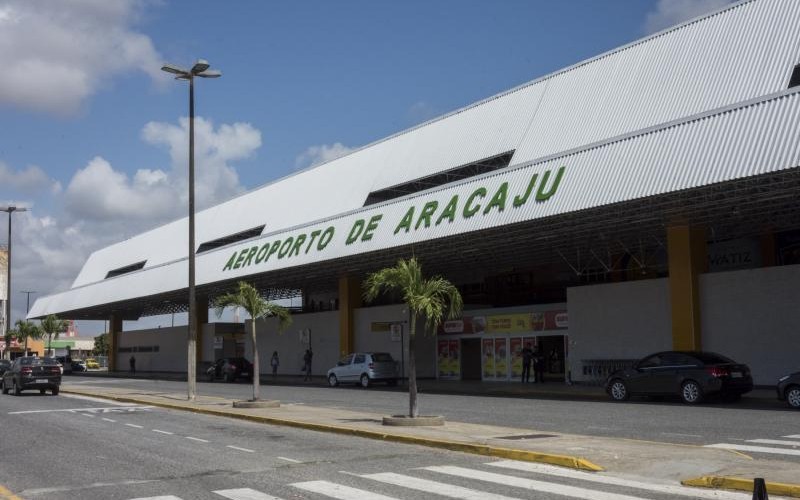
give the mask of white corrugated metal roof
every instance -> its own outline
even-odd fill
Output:
[[[732,106],[574,150],[520,166],[506,169],[379,205],[324,219],[287,231],[279,231],[248,242],[222,248],[197,256],[197,285],[204,284],[470,232],[661,194],[797,167],[800,163],[800,146],[795,139],[800,133],[800,93],[799,89],[751,101],[738,107]],[[29,313],[31,317],[83,308],[186,288],[187,259],[181,259],[150,270],[139,271],[39,299]],[[556,193],[547,201],[537,202],[531,198],[517,207],[512,203],[518,195],[521,199],[534,174],[538,174],[540,183],[545,171],[554,173],[563,167],[564,175]],[[356,220],[368,221],[381,215],[372,239],[347,244],[346,239]],[[321,231],[332,228],[333,236],[324,248],[305,244],[314,230]],[[429,227],[417,222],[422,206],[435,202],[437,207]],[[503,189],[507,190],[504,210],[494,209],[485,214],[490,199]],[[453,221],[434,223],[457,195],[458,209]],[[397,228],[411,207],[415,207],[414,222],[409,231]],[[464,211],[470,197],[482,207],[473,217],[465,217]],[[276,241],[288,251],[259,260]],[[291,254],[300,235],[305,235],[296,255]],[[480,187],[486,191],[483,196],[475,196]]]

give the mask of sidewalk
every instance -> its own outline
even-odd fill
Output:
[[[384,415],[302,405],[283,405],[278,408],[248,409],[232,408],[233,399],[199,396],[195,402],[188,402],[184,393],[148,391],[137,388],[113,388],[83,384],[71,384],[67,381],[62,384],[62,392],[90,396],[251,421],[274,425],[280,425],[453,450],[511,459],[548,463],[585,470],[604,470],[616,476],[643,477],[670,484],[702,476],[733,476],[745,478],[764,477],[768,482],[787,483],[797,482],[798,462],[753,458],[738,452],[695,446],[544,432],[533,428],[518,428],[471,424],[449,421],[442,427],[388,427],[381,424]],[[793,489],[800,498],[800,484]]]

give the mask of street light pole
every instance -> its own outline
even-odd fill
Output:
[[[0,211],[7,212],[8,214],[8,238],[7,245],[8,249],[7,262],[7,283],[6,304],[5,325],[4,338],[10,329],[11,319],[11,310],[10,306],[11,296],[11,269],[12,241],[11,239],[12,213],[16,211],[21,212],[27,211],[29,209],[22,207],[8,206],[6,207],[0,207]]]
[[[27,320],[27,314],[29,313],[30,307],[30,295],[34,293],[38,293],[35,291],[23,291],[19,292],[22,293],[26,294],[27,298],[26,299],[26,322]],[[25,356],[29,355],[28,354],[27,343],[27,336],[25,339]]]
[[[199,59],[190,70],[169,64],[162,66],[162,70],[176,75],[177,80],[188,80],[189,84],[189,210],[189,251],[188,255],[189,277],[189,298],[187,356],[187,394],[188,400],[193,401],[196,397],[196,351],[197,327],[195,285],[195,218],[194,175],[194,77],[211,78],[221,77],[221,72],[209,69],[209,63],[203,59]]]

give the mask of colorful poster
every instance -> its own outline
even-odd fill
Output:
[[[511,377],[514,379],[520,379],[522,374],[522,360],[523,338],[513,338],[510,340],[511,362]]]
[[[526,332],[531,330],[531,318],[530,314],[510,314],[508,315],[498,315],[488,316],[488,320],[487,331],[490,333],[513,333]]]
[[[483,376],[484,379],[490,378],[494,378],[495,374],[494,351],[494,343],[493,339],[483,339],[482,344],[482,354]]]
[[[449,343],[449,347],[448,351],[449,355],[449,375],[454,378],[460,378],[460,351],[459,347],[460,342],[457,340],[451,340]]]
[[[437,346],[437,356],[438,378],[447,378],[449,375],[449,342],[446,340],[439,340]]]
[[[504,338],[498,338],[494,340],[495,348],[495,369],[496,377],[502,379],[506,379],[508,375],[507,346],[507,340]]]

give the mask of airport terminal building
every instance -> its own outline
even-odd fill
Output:
[[[546,353],[548,380],[596,381],[608,367],[660,350],[711,350],[751,365],[756,384],[773,384],[780,375],[800,369],[800,9],[797,0],[746,0],[548,75],[361,148],[348,155],[281,179],[197,213],[197,284],[200,363],[251,351],[242,324],[214,323],[207,305],[242,279],[254,285],[269,299],[300,298],[291,328],[280,336],[273,321],[258,325],[261,360],[279,350],[282,373],[299,373],[305,348],[313,346],[315,373],[331,367],[344,352],[387,351],[397,359],[407,358],[408,315],[402,304],[362,302],[360,285],[366,274],[415,254],[428,274],[440,274],[459,286],[466,304],[463,318],[445,323],[436,335],[419,335],[416,351],[419,376],[463,380],[513,380],[520,375],[519,349],[533,341]],[[28,314],[33,319],[53,313],[68,319],[109,320],[115,364],[123,369],[134,352],[139,370],[186,371],[186,326],[125,332],[122,321],[188,309],[188,219],[183,218],[92,253],[69,290],[38,299]]]

